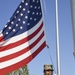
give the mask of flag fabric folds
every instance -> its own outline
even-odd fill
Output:
[[[8,19],[8,23],[7,23],[4,28],[0,33],[0,75],[3,75],[8,73],[21,67],[26,65],[27,64],[46,46],[45,35],[44,36],[43,20],[41,7],[40,0],[22,0],[22,1],[10,19],[9,21]]]
[[[73,33],[74,45],[74,53],[73,53],[75,57],[75,0],[71,0],[71,11],[72,19],[72,23]]]

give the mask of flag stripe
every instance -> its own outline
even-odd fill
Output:
[[[3,39],[5,38],[2,36],[0,36],[0,42],[5,41]]]
[[[20,40],[21,37],[22,39],[30,35],[34,32],[39,28],[43,21],[43,18],[41,18],[39,22],[32,28],[26,32],[14,37],[8,39],[8,40],[1,42],[0,43],[0,47],[2,45],[3,46],[7,45],[13,42],[13,43]],[[19,37],[19,38],[18,39],[18,37]]]
[[[37,38],[41,35],[43,31],[43,26],[42,28],[35,37],[30,40],[27,42],[23,44],[21,44],[21,45],[14,48],[11,48],[11,49],[0,52],[0,56],[1,55],[0,57],[2,57],[6,56],[19,51],[27,47],[33,43],[36,39]]]
[[[22,1],[13,15],[10,19],[8,23],[6,24],[4,28],[0,33],[0,74],[3,75],[4,75],[14,70],[16,70],[22,67],[23,66],[27,65],[41,50],[42,52],[42,50],[46,45],[45,37],[44,33],[43,22],[42,10],[41,9],[40,0],[27,0],[25,1],[26,0]]]
[[[43,32],[38,39],[34,42],[28,47],[20,51],[10,55],[4,57],[0,59],[0,62],[2,62],[12,59],[21,55],[25,53],[34,47],[38,42],[39,41],[44,37],[44,32]]]
[[[34,53],[44,42],[44,38],[45,40],[44,36],[38,43],[38,44],[31,49],[29,49],[31,50],[27,52],[22,55],[10,60],[0,63],[0,67],[1,69],[5,67],[10,66],[19,62],[25,59]],[[8,63],[9,63],[9,64],[8,65]]]
[[[30,40],[35,36],[37,36],[35,35],[39,33],[38,32],[42,29],[43,25],[43,22],[38,29],[33,33],[25,38],[14,43],[4,46],[0,47],[0,51],[5,51],[9,49],[13,48],[22,44]]]
[[[45,42],[41,45],[40,46],[32,55],[31,55],[25,59],[15,64],[14,64],[2,69],[0,69],[0,74],[3,75],[12,71],[13,69],[14,71],[16,67],[17,70],[20,66],[21,67],[26,64],[30,62],[42,49],[46,46],[46,42]],[[15,67],[12,67],[13,66]]]

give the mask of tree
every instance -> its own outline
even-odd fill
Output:
[[[27,67],[27,65],[23,67],[18,69],[19,70],[16,70],[8,74],[5,75],[29,75],[28,65]]]

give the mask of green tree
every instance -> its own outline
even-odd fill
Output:
[[[10,73],[8,74],[5,75],[29,75],[28,65],[27,67],[27,65],[23,67]]]

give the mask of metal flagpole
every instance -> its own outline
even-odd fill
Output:
[[[74,46],[75,44],[75,0],[71,0],[71,9],[72,21],[72,26],[73,34]],[[75,58],[75,45],[74,47],[74,54],[73,52]]]
[[[55,0],[56,8],[56,51],[57,55],[56,53],[57,57],[57,69],[58,75],[60,75],[60,57],[59,44],[59,34],[58,21],[58,0]]]

